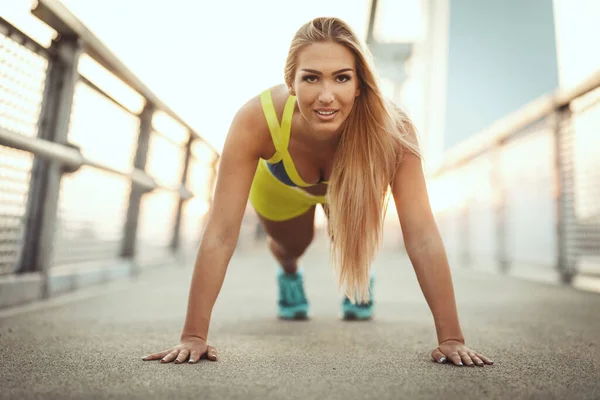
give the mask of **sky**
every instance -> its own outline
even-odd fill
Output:
[[[264,0],[242,1],[197,1],[181,0],[159,1],[137,0],[105,0],[101,1],[61,0],[77,16],[135,73],[174,110],[193,126],[220,152],[230,123],[238,108],[248,100],[266,88],[283,82],[283,69],[288,46],[296,30],[305,22],[317,16],[334,15],[347,21],[363,38],[366,32],[369,0],[305,0],[299,2]],[[285,18],[274,18],[275,14]]]
[[[296,30],[307,21],[317,16],[336,16],[346,21],[364,41],[366,36],[371,0],[304,0],[298,3],[287,0],[224,0],[218,1],[160,0],[60,0],[79,19],[156,94],[220,152],[231,120],[240,106],[266,88],[283,82],[283,68],[289,44]],[[419,0],[379,0],[379,12],[376,34],[381,41],[393,40],[416,31],[414,14]],[[49,31],[29,13],[30,0],[0,0],[3,16],[33,36],[49,43]]]

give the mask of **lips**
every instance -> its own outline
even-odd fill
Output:
[[[339,110],[329,109],[317,109],[319,110],[314,110],[315,114],[316,114],[317,118],[323,121],[329,121],[335,118]]]

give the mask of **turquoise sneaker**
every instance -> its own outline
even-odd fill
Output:
[[[279,268],[278,273],[279,296],[278,307],[278,317],[287,320],[303,320],[308,319],[308,302],[304,291],[303,282],[303,271],[299,269],[295,274],[288,274],[283,271],[283,269]]]
[[[373,293],[374,279],[374,275],[371,275],[370,282],[370,298],[367,303],[355,304],[351,303],[348,297],[345,297],[342,304],[342,316],[343,320],[369,320],[373,317],[374,301]]]

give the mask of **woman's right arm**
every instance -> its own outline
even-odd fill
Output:
[[[238,111],[232,123],[221,155],[213,200],[205,230],[201,241],[192,276],[185,322],[181,336],[180,344],[172,349],[149,355],[143,359],[147,360],[160,359],[164,362],[185,362],[188,358],[195,363],[203,356],[216,361],[216,350],[206,343],[212,310],[223,283],[228,264],[235,249],[252,182],[258,161],[264,150],[263,130],[266,126],[259,99],[255,98],[251,100]]]

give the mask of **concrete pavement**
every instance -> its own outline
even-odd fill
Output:
[[[158,399],[171,398],[216,399],[509,399],[600,399],[600,295],[466,269],[453,268],[460,319],[469,346],[493,359],[496,365],[472,368],[432,363],[430,354],[436,343],[433,321],[407,257],[399,252],[384,250],[377,259],[376,318],[369,322],[341,322],[340,305],[325,246],[316,244],[305,257],[306,288],[311,305],[309,322],[288,322],[276,320],[276,286],[274,262],[264,248],[246,248],[235,254],[213,314],[209,340],[219,351],[220,361],[177,365],[141,361],[142,356],[176,344],[183,322],[192,264],[149,271],[133,281],[116,282],[41,304],[0,312],[1,383],[0,399]]]

